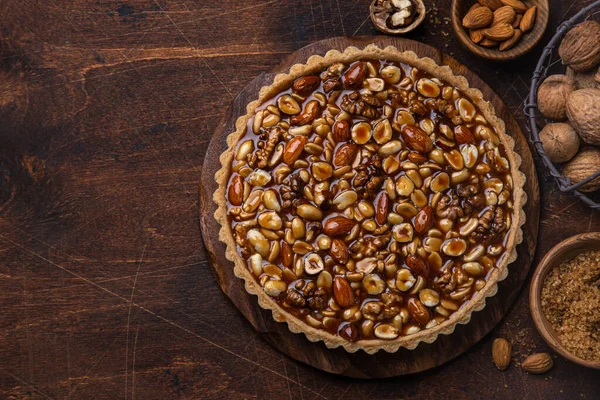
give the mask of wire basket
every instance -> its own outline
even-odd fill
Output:
[[[593,18],[600,14],[600,0],[597,0],[581,10],[571,18],[560,25],[555,34],[544,49],[532,77],[530,91],[524,106],[524,112],[528,120],[528,129],[531,142],[549,171],[551,176],[554,178],[561,192],[573,194],[583,202],[594,209],[600,209],[600,203],[591,198],[578,190],[582,186],[600,176],[600,170],[589,176],[585,179],[575,184],[573,184],[569,178],[564,177],[546,154],[539,137],[538,118],[536,113],[537,107],[537,92],[539,85],[549,73],[547,72],[561,67],[560,58],[556,56],[554,50],[568,31],[577,24],[585,20]]]

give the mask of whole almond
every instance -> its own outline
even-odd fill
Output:
[[[350,285],[346,279],[338,276],[334,280],[333,287],[333,291],[334,297],[338,305],[344,308],[354,305],[355,298],[354,293]]]
[[[483,36],[483,29],[471,29],[469,32],[470,39],[475,43],[478,43],[482,41],[484,37]]]
[[[510,24],[504,23],[500,23],[489,28],[484,30],[483,34],[485,38],[496,41],[503,41],[512,38],[514,34],[514,29]]]
[[[537,353],[529,356],[525,360],[522,364],[522,368],[526,371],[530,373],[536,374],[540,374],[544,373],[548,371],[552,368],[553,364],[553,360],[551,356],[547,353]]]
[[[351,127],[349,122],[345,120],[339,120],[334,123],[332,131],[333,137],[336,142],[345,142],[351,139]]]
[[[345,143],[338,148],[335,152],[334,157],[334,165],[338,167],[342,167],[350,164],[354,159],[358,151],[358,146],[353,143]]]
[[[235,175],[232,179],[228,189],[228,198],[231,204],[235,206],[239,206],[242,204],[243,200],[244,187],[243,186],[243,178],[239,175]]]
[[[522,20],[523,15],[521,14],[517,14],[515,18],[515,19],[511,25],[511,26],[515,29],[519,28],[521,20]]]
[[[497,41],[486,38],[485,38],[480,42],[478,44],[483,47],[490,48],[497,46],[500,43]]]
[[[326,220],[323,227],[323,232],[327,235],[333,237],[342,236],[348,234],[353,229],[356,224],[356,222],[342,216],[336,216]]]
[[[294,93],[300,96],[305,97],[311,94],[314,90],[318,88],[321,82],[319,76],[309,75],[296,79],[293,84],[292,89]]]
[[[532,29],[535,23],[537,7],[533,6],[526,11],[521,19],[519,27],[522,32],[525,33]]]
[[[506,339],[502,338],[498,338],[494,340],[492,347],[492,354],[493,360],[495,364],[499,370],[503,371],[508,368],[511,360],[512,349],[512,345]]]
[[[281,249],[282,265],[286,268],[290,268],[292,267],[293,259],[294,254],[292,248],[285,240],[281,240]]]
[[[359,89],[362,85],[363,82],[366,77],[368,71],[367,67],[366,62],[361,61],[353,65],[344,73],[343,78],[343,82],[344,86],[348,89]]]
[[[428,232],[434,224],[434,215],[433,210],[431,206],[426,206],[418,212],[414,219],[414,228],[416,232],[422,235]]]
[[[310,123],[316,118],[320,111],[320,103],[316,100],[310,100],[306,105],[301,113],[294,116],[290,119],[290,124],[296,126],[301,125],[305,125]]]
[[[515,9],[516,13],[523,13],[527,11],[527,6],[522,2],[518,0],[500,0],[503,5],[510,6]]]
[[[349,255],[348,247],[342,240],[338,239],[333,239],[331,243],[331,248],[330,246],[329,254],[337,261],[342,264],[344,264],[347,262]]]
[[[433,144],[427,133],[415,126],[407,125],[402,128],[401,133],[404,140],[407,146],[411,149],[417,152],[422,153],[429,153],[433,148]]]
[[[512,24],[516,16],[515,10],[509,6],[503,6],[494,11],[492,25],[495,25],[501,23],[505,23]]]
[[[468,12],[477,8],[481,7],[482,5],[480,3],[476,3],[472,5],[467,12]]]
[[[429,310],[425,307],[421,301],[415,298],[410,298],[408,301],[407,307],[410,314],[415,320],[415,321],[421,325],[426,325],[431,318],[431,314]]]
[[[416,152],[410,152],[408,155],[408,159],[413,162],[417,164],[421,164],[426,162],[429,160],[428,157]]]
[[[286,144],[283,155],[283,160],[286,164],[290,165],[297,161],[301,154],[307,142],[307,138],[304,136],[295,136]]]
[[[375,203],[376,214],[375,217],[377,224],[384,225],[386,221],[389,207],[389,197],[386,191],[382,191],[378,196]]]
[[[481,4],[481,5],[489,8],[494,11],[495,10],[501,7],[502,7],[502,2],[499,0],[478,0],[479,4]]]
[[[476,29],[485,27],[491,23],[493,18],[493,14],[491,10],[487,7],[477,7],[479,8],[472,9],[465,15],[462,21],[462,25],[466,28]]]
[[[515,29],[515,31],[513,37],[501,43],[498,50],[503,51],[508,50],[513,47],[519,41],[522,36],[522,33],[520,29]]]
[[[455,138],[457,143],[462,144],[475,144],[475,139],[470,129],[465,125],[459,125],[455,127],[454,132]]]
[[[429,267],[427,263],[419,257],[414,255],[408,255],[405,260],[405,263],[410,270],[415,274],[424,277],[422,278],[427,278],[429,274]]]

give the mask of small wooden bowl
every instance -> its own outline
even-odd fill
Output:
[[[462,20],[471,6],[476,3],[476,0],[453,0],[451,7],[451,16],[453,28],[459,40],[469,51],[478,56],[488,59],[498,61],[506,61],[515,59],[531,51],[540,41],[545,31],[548,24],[549,12],[548,0],[524,0],[528,6],[537,6],[536,16],[536,20],[532,30],[523,35],[517,44],[512,48],[505,51],[501,51],[496,48],[485,48],[471,41],[468,30],[462,26]]]
[[[530,309],[532,317],[538,331],[545,341],[557,352],[567,359],[573,362],[588,368],[600,369],[600,361],[591,361],[585,360],[569,352],[558,339],[558,337],[551,325],[544,315],[541,304],[541,294],[544,281],[549,272],[556,266],[575,257],[579,254],[588,251],[600,250],[600,232],[586,233],[571,237],[561,242],[552,248],[544,257],[536,269],[533,275],[529,293],[530,301]]]

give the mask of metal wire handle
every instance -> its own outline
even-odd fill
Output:
[[[555,180],[561,192],[571,193],[588,205],[594,209],[600,209],[600,204],[596,202],[578,190],[582,186],[599,177],[600,177],[600,170],[574,185],[569,178],[563,176],[553,163],[545,152],[540,140],[536,117],[537,103],[537,92],[541,79],[547,75],[549,69],[560,61],[551,62],[551,58],[552,52],[557,44],[561,41],[565,34],[576,24],[600,12],[600,0],[597,0],[581,10],[571,18],[560,25],[555,34],[549,42],[544,48],[532,77],[530,91],[524,105],[524,113],[527,117],[529,123],[528,128],[530,140],[552,176]]]

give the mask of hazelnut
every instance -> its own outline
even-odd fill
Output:
[[[580,139],[573,127],[567,123],[549,123],[544,127],[539,136],[546,153],[552,162],[557,163],[563,163],[572,159],[578,152],[580,144]]]

